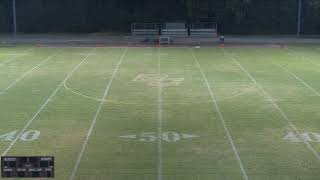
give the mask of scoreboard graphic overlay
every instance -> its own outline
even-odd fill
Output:
[[[20,178],[31,177],[54,178],[54,157],[52,156],[45,156],[19,157],[8,156],[4,157],[1,157],[1,175],[2,177],[11,178],[17,178],[22,177]]]

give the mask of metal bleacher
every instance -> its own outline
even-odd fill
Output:
[[[217,36],[217,24],[213,23],[193,23],[191,24],[190,25],[190,35],[193,36]]]
[[[188,29],[186,24],[184,23],[165,23],[162,28],[161,31],[161,35],[168,36],[188,36]]]
[[[161,24],[157,23],[132,23],[131,26],[131,31],[132,35],[159,35],[160,29]]]
[[[216,36],[217,34],[217,27],[216,23],[189,23],[191,24],[183,23],[132,23],[131,26],[131,34],[135,36],[142,35],[152,35],[173,36]]]

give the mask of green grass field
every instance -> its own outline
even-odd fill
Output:
[[[35,48],[30,46],[0,47],[0,150],[2,155],[15,155],[19,156],[36,155],[55,155],[55,179],[62,180],[238,180],[320,180],[320,46],[293,45],[288,48],[244,47],[224,48],[134,48]]]

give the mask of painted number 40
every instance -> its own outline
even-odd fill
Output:
[[[32,130],[24,132],[20,135],[19,139],[23,141],[33,141],[39,138],[40,134],[40,131]],[[15,139],[18,135],[21,132],[15,131],[14,131],[1,135],[0,136],[0,140],[5,141],[11,141],[15,140]]]
[[[289,142],[294,143],[306,141],[309,142],[320,142],[320,134],[312,132],[308,132],[300,133],[299,134],[294,132],[288,132],[288,133],[283,139]]]

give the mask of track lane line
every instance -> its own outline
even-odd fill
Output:
[[[237,59],[232,56],[224,55],[230,59],[249,77],[256,86],[264,95],[267,100],[273,105],[275,109],[277,109],[282,116],[287,122],[291,128],[295,131],[296,134],[298,134],[305,144],[309,150],[313,153],[316,158],[320,161],[320,156],[318,152],[314,149],[310,143],[303,138],[297,128],[292,122],[290,119],[284,112],[275,102],[270,94],[265,91],[264,89],[249,72],[241,65]],[[225,55],[225,51],[223,49],[223,51]]]
[[[52,99],[63,86],[64,82],[68,80],[73,74],[76,70],[78,70],[81,65],[87,60],[95,49],[96,48],[92,49],[82,61],[69,73],[66,77],[58,86],[54,91],[47,99],[44,103],[33,116],[27,123],[19,133],[16,137],[10,144],[2,154],[2,156],[5,156],[10,151],[13,146],[21,136],[31,124],[38,116],[42,111],[49,103]]]
[[[192,55],[195,61],[197,67],[201,73],[202,75],[202,77],[206,85],[209,92],[214,106],[217,111],[222,124],[226,135],[231,146],[235,156],[238,162],[243,178],[243,179],[248,180],[249,180],[245,169],[241,159],[238,151],[235,145],[234,141],[228,128],[225,121],[219,106],[217,102],[216,98],[212,89],[210,86],[206,76],[200,64],[198,59],[193,50],[190,51],[192,51]]]
[[[126,55],[128,47],[123,52],[115,69],[110,80],[108,82],[105,91],[103,95],[102,100],[99,105],[93,118],[88,132],[82,145],[82,147],[76,162],[74,167],[72,171],[69,179],[72,180],[75,178],[76,174],[80,164],[82,158],[85,151],[90,137],[92,133],[96,123],[98,117],[100,113],[101,109],[104,104],[107,97],[113,81],[118,70],[122,62]]]

